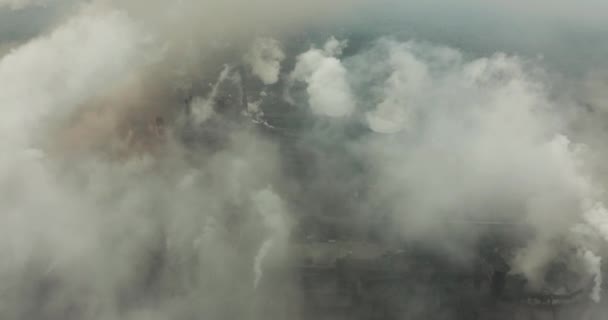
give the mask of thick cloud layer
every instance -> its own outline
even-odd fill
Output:
[[[23,9],[29,6],[36,5],[42,5],[50,1],[48,0],[1,0],[0,3],[0,8],[5,7],[7,7],[14,10]]]
[[[276,221],[288,210],[268,187],[274,181],[277,154],[274,146],[241,129],[227,133],[227,145],[195,166],[188,164],[184,152],[171,134],[153,126],[143,134],[136,132],[132,139],[144,139],[142,153],[137,154],[136,141],[126,139],[117,132],[126,119],[114,119],[128,114],[129,100],[137,96],[128,79],[139,76],[143,71],[158,62],[158,46],[149,46],[149,35],[125,13],[104,6],[86,8],[48,35],[37,38],[11,52],[0,60],[0,103],[2,107],[0,176],[2,192],[2,238],[0,250],[4,262],[0,268],[4,300],[0,315],[7,319],[94,319],[111,318],[130,319],[175,317],[181,314],[195,314],[215,317],[232,312],[238,318],[246,310],[254,288],[254,254],[262,241],[278,241],[285,237]],[[126,143],[126,160],[114,161],[115,154],[105,154],[107,144]],[[123,105],[95,107],[97,98]],[[76,144],[93,145],[83,154],[71,148]],[[244,224],[240,227],[225,223],[234,215]],[[160,300],[159,304],[145,305],[138,302],[153,297]],[[240,292],[229,301],[222,298],[231,289]],[[42,286],[48,286],[53,296],[40,296]],[[257,273],[265,263],[263,257],[255,260]],[[281,247],[274,244],[265,255],[270,255]],[[135,108],[144,119],[149,110]],[[209,287],[218,287],[212,295],[207,293]],[[265,216],[268,225],[256,223]],[[172,301],[177,295],[182,297],[179,303]],[[242,238],[231,238],[236,231]],[[115,89],[126,84],[128,90]],[[234,300],[244,303],[235,307]]]
[[[373,168],[367,202],[391,213],[402,237],[432,244],[446,253],[466,258],[478,235],[468,230],[456,230],[456,234],[448,234],[446,223],[464,221],[519,223],[524,222],[535,228],[535,238],[512,258],[513,272],[523,274],[533,283],[541,283],[549,263],[561,255],[566,247],[558,239],[577,238],[578,231],[572,231],[579,224],[593,229],[592,236],[597,241],[605,237],[604,232],[595,227],[608,219],[602,206],[601,181],[593,180],[584,161],[591,151],[567,138],[568,100],[557,99],[549,93],[551,83],[533,61],[499,53],[487,58],[467,60],[458,50],[427,44],[380,39],[373,47],[343,61],[354,87],[361,109],[356,111],[370,130],[390,135],[375,135],[356,144],[355,148],[364,153],[369,166]],[[584,241],[573,240],[569,245],[582,252],[597,248]],[[340,95],[351,88],[347,87],[323,86],[326,95]],[[321,51],[316,49],[305,53],[321,57]],[[301,55],[294,75],[303,68]]]
[[[62,119],[74,111],[78,105],[105,88],[108,83],[117,81],[147,57],[140,55],[141,35],[127,16],[120,12],[89,13],[74,18],[48,36],[35,39],[5,56],[0,63],[0,80],[3,84],[0,97],[3,107],[3,114],[0,129],[7,139],[4,143],[24,147],[37,138],[50,120]]]
[[[362,43],[333,38],[321,43],[300,35],[323,23],[336,22],[380,4],[362,1],[176,1],[102,0],[76,4],[69,18],[47,27],[31,40],[19,39],[0,59],[0,286],[2,319],[144,319],[190,318],[265,319],[298,314],[297,278],[288,271],[293,224],[313,213],[374,229],[386,217],[389,223],[378,233],[387,238],[420,243],[457,261],[471,260],[482,233],[465,228],[472,222],[522,223],[533,227],[535,236],[510,257],[512,272],[524,275],[533,285],[542,286],[549,262],[565,255],[575,270],[596,277],[592,300],[601,300],[601,264],[608,235],[602,139],[605,135],[602,72],[589,65],[586,79],[560,79],[541,68],[542,59],[450,47],[418,41],[383,38]],[[602,26],[601,13],[563,2],[525,6],[519,1],[491,5],[472,0],[461,8],[486,9],[513,17],[525,8],[525,15],[569,21],[589,27],[582,17],[590,17],[594,27]],[[437,8],[405,1],[395,6],[450,15],[452,4]],[[24,9],[38,1],[0,1],[0,8]],[[563,84],[573,84],[570,91],[556,92]],[[288,91],[289,104],[281,99],[280,90]]]

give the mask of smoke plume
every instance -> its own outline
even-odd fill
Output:
[[[309,96],[308,104],[314,113],[331,117],[342,117],[350,114],[355,107],[355,103],[347,80],[346,70],[335,56],[339,56],[345,44],[332,37],[325,45],[323,49],[319,49],[313,48],[299,56],[295,68],[291,74],[291,78],[297,81],[304,81],[307,85],[307,92]]]
[[[334,262],[350,258],[365,261],[386,258],[384,250],[418,245],[458,266],[477,264],[479,248],[487,244],[487,232],[478,226],[527,226],[532,234],[519,240],[513,251],[501,256],[509,264],[509,276],[523,276],[530,290],[560,292],[550,278],[555,262],[592,284],[590,298],[600,303],[608,234],[605,155],[606,85],[604,67],[582,57],[603,53],[602,41],[590,41],[589,52],[557,54],[553,36],[545,44],[529,41],[561,22],[596,40],[606,24],[596,13],[561,2],[489,4],[471,0],[434,9],[432,5],[409,2],[262,0],[159,1],[155,0],[34,1],[0,0],[0,14],[33,22],[36,15],[53,17],[21,34],[20,24],[1,34],[0,87],[0,319],[299,319],[319,311],[305,304],[316,295],[302,275],[322,255],[323,247],[339,246]],[[459,19],[459,12],[517,17],[527,32],[487,29],[494,36],[483,38],[485,19]],[[374,288],[358,280],[348,289],[360,299]],[[391,20],[387,8],[406,17],[395,28],[378,22]],[[421,293],[407,300],[430,304],[433,300]],[[437,19],[416,19],[418,14],[431,12]],[[508,48],[497,46],[498,38],[514,44]],[[353,277],[350,273],[338,276],[345,281]],[[309,248],[315,258],[303,257]]]
[[[249,65],[253,74],[257,76],[263,83],[267,85],[276,83],[278,80],[280,72],[281,62],[286,58],[276,39],[266,38],[260,38],[255,40],[249,52],[245,55],[244,59]]]

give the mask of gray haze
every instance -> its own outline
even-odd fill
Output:
[[[157,1],[0,1],[0,287],[0,319],[297,319],[301,313],[297,287],[289,268],[290,234],[302,215],[342,216],[367,226],[386,218],[391,226],[382,232],[390,239],[418,241],[458,262],[470,260],[481,235],[462,228],[446,228],[446,221],[460,220],[526,222],[537,235],[510,258],[514,271],[540,287],[549,261],[564,253],[578,272],[597,276],[592,300],[601,301],[601,263],[607,255],[608,215],[606,208],[606,117],[608,4],[603,1],[429,1],[425,2],[344,0],[336,1],[261,0]],[[290,148],[309,156],[307,173],[291,170]],[[271,120],[280,113],[301,116],[304,124],[276,123]],[[291,144],[266,133],[281,130],[297,136]],[[264,305],[281,305],[269,314]],[[246,81],[255,81],[257,88],[245,88]]]

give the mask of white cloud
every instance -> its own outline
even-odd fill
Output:
[[[333,117],[342,117],[351,114],[355,108],[355,102],[347,78],[347,71],[339,59],[332,55],[339,54],[343,45],[332,38],[326,44],[324,50],[317,49],[313,48],[306,52],[298,56],[295,68],[291,74],[291,79],[298,81],[304,81],[307,85],[307,91],[309,98],[309,104],[313,113]]]
[[[446,221],[464,219],[526,222],[536,230],[536,239],[513,260],[513,270],[525,274],[531,282],[541,282],[546,267],[564,248],[555,247],[555,240],[569,236],[571,227],[585,219],[599,220],[598,215],[606,216],[602,211],[588,212],[586,205],[591,199],[601,199],[594,181],[585,172],[584,154],[565,136],[560,117],[561,102],[549,96],[548,84],[535,77],[534,68],[518,57],[496,54],[490,57],[464,61],[458,52],[415,42],[398,43],[381,39],[371,51],[349,61],[349,66],[358,70],[357,77],[378,77],[383,80],[359,95],[375,95],[379,103],[367,115],[368,124],[373,131],[393,134],[376,136],[365,148],[375,172],[373,203],[383,203],[401,225],[403,237],[424,240],[458,253],[457,242],[441,243]],[[575,241],[574,246],[586,245]]]
[[[15,143],[22,147],[44,133],[41,132],[49,120],[60,119],[72,112],[86,99],[94,95],[110,82],[119,80],[127,75],[129,69],[144,57],[138,56],[139,35],[127,16],[118,12],[110,12],[95,14],[86,14],[72,19],[49,35],[35,39],[4,56],[0,62],[0,103],[3,107],[3,115],[0,119],[0,134],[5,137],[4,143]]]
[[[278,41],[270,38],[256,38],[248,53],[245,55],[244,59],[251,69],[252,73],[258,77],[264,84],[269,85],[277,82],[280,74],[281,62],[285,59],[285,55],[282,50]]]

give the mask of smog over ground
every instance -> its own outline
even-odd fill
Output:
[[[608,55],[608,2],[600,0],[507,1],[319,0],[0,0],[0,319],[46,320],[277,319],[537,319],[594,320],[608,317],[606,298],[608,261]]]

